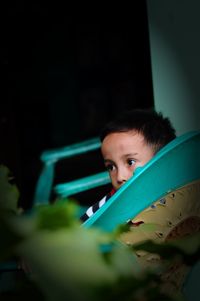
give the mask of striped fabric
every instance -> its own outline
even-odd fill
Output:
[[[93,205],[87,209],[87,210],[80,218],[81,221],[84,222],[89,218],[101,207],[106,203],[111,196],[115,193],[115,189],[112,189],[110,193],[105,196],[98,202]]]

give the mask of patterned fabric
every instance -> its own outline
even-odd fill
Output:
[[[81,221],[84,222],[89,218],[101,207],[105,204],[116,191],[114,188],[110,191],[110,193],[105,196],[98,202],[93,205],[87,209],[87,210],[80,218]]]
[[[200,233],[200,179],[175,190],[168,192],[165,197],[155,202],[153,205],[139,213],[134,219],[129,222],[131,226],[127,232],[122,233],[119,239],[122,243],[134,247],[135,244],[142,243],[146,241],[151,240],[157,243],[167,242],[195,234]],[[163,283],[162,290],[172,297],[178,292],[181,297],[181,293],[190,276],[189,272],[191,267],[178,258],[177,261],[172,261],[172,263],[165,272],[160,274]],[[136,251],[137,259],[141,267],[150,269],[153,268],[159,269],[162,265],[162,260],[158,254],[139,250]],[[139,223],[139,227],[133,227],[131,223]]]

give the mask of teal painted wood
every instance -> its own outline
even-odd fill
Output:
[[[40,157],[41,161],[45,164],[40,175],[37,182],[34,196],[33,200],[33,204],[35,205],[40,204],[48,204],[49,202],[50,197],[52,189],[53,182],[54,176],[54,169],[55,163],[59,160],[96,150],[96,149],[100,148],[100,142],[99,138],[92,138],[79,143],[73,144],[62,148],[44,151]]]
[[[33,201],[34,205],[43,204],[48,204],[49,202],[50,197],[52,189],[53,182],[54,176],[54,162],[48,162],[50,163],[45,163],[45,164],[41,173],[38,179],[38,180],[35,191],[34,199]]]
[[[142,168],[138,168],[132,178],[131,178],[93,215],[82,225],[87,228],[92,226],[99,227],[106,231],[112,231],[117,226],[124,223],[133,218],[139,213],[160,198],[161,198],[171,191],[191,182],[200,179],[200,131],[187,133],[175,139],[167,145],[159,152]]]
[[[52,150],[48,150],[43,152],[40,159],[44,162],[51,161],[56,161],[64,158],[68,158],[73,156],[89,152],[100,148],[100,139],[98,138],[91,138],[93,139],[86,140],[79,143],[74,144],[61,148]]]
[[[76,180],[66,183],[56,185],[54,188],[55,191],[57,195],[63,197],[67,197],[74,194],[81,192],[97,187],[110,183],[110,179],[109,174],[106,170],[106,172],[102,172],[94,175],[89,176]]]

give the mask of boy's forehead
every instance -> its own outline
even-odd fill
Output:
[[[102,143],[102,147],[101,145],[102,150],[114,151],[116,148],[125,151],[130,148],[136,148],[145,147],[143,146],[147,144],[146,143],[143,135],[135,131],[130,131],[126,132],[119,132],[110,134],[107,136],[105,138]]]
[[[111,133],[106,136],[102,142],[102,145],[108,143],[120,143],[120,141],[124,140],[128,142],[130,139],[130,141],[134,141],[139,140],[137,141],[145,142],[145,138],[144,138],[143,134],[135,130],[129,130],[131,131],[121,132],[117,132]]]
[[[128,132],[121,132],[109,134],[103,141],[102,143],[101,150],[104,160],[110,160],[114,161],[119,159],[121,158],[134,157],[142,161],[146,161],[150,159],[154,154],[154,150],[152,148],[145,140],[143,135],[135,131],[130,131]]]
[[[141,164],[144,164],[152,158],[154,154],[154,152],[152,148],[149,144],[147,144],[144,138],[140,133],[136,132],[132,132],[128,131],[130,132],[126,132],[114,133],[109,135],[104,139],[102,143],[101,150],[104,160],[105,161],[111,161],[116,163],[118,163],[128,159],[127,158],[137,159]]]

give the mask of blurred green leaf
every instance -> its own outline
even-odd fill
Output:
[[[93,228],[85,229],[81,224],[77,216],[80,209],[73,200],[62,201],[58,200],[52,205],[42,205],[32,208],[31,212],[19,216],[17,206],[19,193],[15,185],[11,184],[9,180],[9,171],[6,167],[0,166],[0,235],[1,239],[0,256],[1,260],[5,259],[7,255],[22,258],[30,267],[31,271],[28,285],[31,291],[38,287],[38,297],[47,301],[78,300],[97,301],[115,301],[119,300],[127,301],[182,300],[182,295],[169,296],[162,291],[163,280],[156,269],[143,269],[135,253],[139,250],[160,255],[166,261],[172,261],[179,256],[184,263],[191,265],[199,259],[200,251],[200,238],[198,234],[181,239],[158,244],[152,241],[148,241],[128,246],[119,241],[120,235],[131,228],[128,224],[119,226],[111,233],[104,233],[99,229]],[[134,232],[141,233],[154,231],[155,224],[145,224],[140,226],[141,232],[135,227]],[[28,290],[24,290],[22,285],[20,290],[15,291],[21,300],[26,299]],[[162,272],[167,268],[163,263]],[[8,296],[13,296],[14,301],[14,291]]]
[[[18,247],[18,253],[25,258],[30,265],[33,272],[33,277],[46,295],[48,300],[66,300],[66,297],[73,296],[76,300],[93,299],[95,287],[104,283],[113,283],[116,279],[117,275],[115,270],[110,269],[101,252],[99,246],[99,233],[95,231],[87,232],[89,231],[78,226],[67,230],[48,231],[48,230],[39,231],[34,235],[28,239]]]
[[[4,260],[9,257],[13,255],[13,249],[15,244],[19,241],[20,237],[15,233],[13,228],[10,223],[10,219],[17,214],[18,210],[17,203],[18,205],[19,192],[15,184],[10,184],[10,172],[8,168],[4,165],[0,165],[0,261]]]
[[[37,225],[39,229],[44,229],[55,230],[63,228],[72,227],[77,224],[80,225],[80,223],[76,216],[78,210],[78,206],[73,202],[71,201],[67,201],[69,202],[56,202],[56,203],[51,205],[51,206],[47,205],[41,206],[37,208]]]
[[[19,192],[15,184],[11,184],[10,181],[10,173],[9,169],[5,166],[4,165],[0,165],[0,211],[7,211],[17,213],[17,205],[19,196]]]

